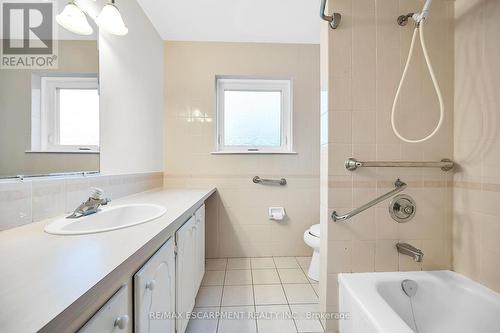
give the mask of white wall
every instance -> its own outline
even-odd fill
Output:
[[[100,32],[99,44],[100,52],[101,121],[101,172],[105,174],[123,174],[127,173],[163,171],[163,55],[164,43],[135,0],[119,1],[117,5],[129,29],[128,35],[123,37],[109,35],[104,32]],[[102,2],[98,2],[98,7],[102,7]]]

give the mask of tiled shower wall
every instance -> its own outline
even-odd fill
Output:
[[[460,165],[454,180],[453,243],[453,266],[455,270],[472,278],[500,293],[500,247],[498,246],[500,237],[500,45],[499,41],[500,23],[500,0],[456,0],[455,21],[455,123],[454,128],[455,158]]]
[[[40,221],[44,219],[71,212],[90,195],[91,187],[97,187],[105,190],[105,196],[114,199],[155,188],[162,187],[163,183],[163,173],[145,173],[143,174],[115,175],[97,175],[82,177],[78,176],[61,178],[50,178],[21,180],[0,180],[0,231]]]
[[[352,157],[362,160],[395,161],[436,161],[453,156],[453,1],[439,0],[433,2],[431,15],[425,26],[428,48],[443,93],[446,110],[445,123],[437,135],[428,142],[420,144],[404,144],[394,135],[390,123],[390,113],[395,94],[407,56],[413,31],[413,23],[400,28],[395,21],[399,15],[421,10],[423,2],[416,0],[330,0],[329,9],[342,13],[342,23],[337,30],[330,29],[323,23],[322,50],[322,81],[325,98],[324,112],[321,118],[324,131],[321,148],[321,198],[322,250],[322,262],[321,305],[324,312],[338,311],[337,296],[337,274],[343,272],[358,272],[451,269],[452,173],[445,173],[438,169],[404,168],[366,168],[351,172],[344,168],[345,159]],[[439,118],[439,105],[419,46],[417,44],[416,53],[404,87],[398,109],[397,123],[400,131],[410,138],[423,137],[432,131]],[[345,213],[392,189],[397,177],[409,184],[405,193],[411,195],[417,202],[417,214],[411,222],[399,225],[389,217],[387,200],[344,223],[335,223],[329,218],[333,210]],[[423,250],[425,257],[424,263],[415,263],[410,257],[398,255],[395,246],[398,241],[407,242]],[[335,331],[337,323],[333,320],[327,324],[328,331]]]

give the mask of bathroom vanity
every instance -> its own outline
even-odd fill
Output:
[[[166,213],[156,220],[131,227],[107,232],[83,235],[52,235],[44,232],[45,226],[51,223],[54,219],[28,225],[0,233],[0,261],[3,265],[0,277],[0,332],[7,332],[140,332],[185,332],[188,319],[170,317],[174,312],[183,313],[192,311],[204,272],[205,250],[205,202],[216,190],[169,190],[157,189],[116,200],[112,205],[142,204],[157,204],[166,208]]]

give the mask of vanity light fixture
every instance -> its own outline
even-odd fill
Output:
[[[60,14],[56,16],[57,23],[66,29],[76,34],[83,35],[90,35],[94,32],[90,25],[84,12],[74,1],[70,1],[64,8]]]
[[[97,25],[105,31],[109,33],[114,35],[123,36],[127,34],[128,30],[118,9],[115,4],[115,0],[110,0],[103,8],[101,12],[96,19]]]

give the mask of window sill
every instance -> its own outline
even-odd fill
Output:
[[[299,153],[295,152],[287,152],[267,151],[218,151],[214,152],[211,152],[212,155],[296,155]]]
[[[24,152],[26,153],[33,154],[45,153],[50,154],[100,154],[100,152],[98,151],[84,151],[86,150],[78,151],[74,151],[54,150],[28,150]]]

